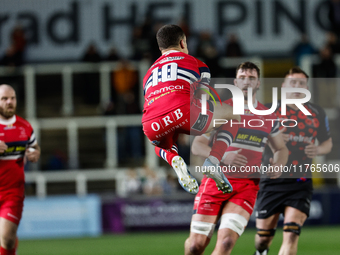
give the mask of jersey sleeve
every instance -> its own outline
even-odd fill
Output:
[[[205,85],[209,85],[211,80],[211,75],[210,70],[207,65],[203,62],[197,59],[198,66],[200,77],[199,83],[201,87],[205,87]]]
[[[37,143],[37,142],[34,131],[35,130],[31,129],[32,133],[31,131],[31,135],[28,142],[28,146],[31,147],[36,145]]]
[[[280,122],[278,118],[277,117],[275,122],[274,120],[273,123],[271,131],[269,135],[272,137],[274,137],[279,134],[280,128],[279,130],[280,126]]]
[[[317,136],[316,136],[319,142],[320,143],[321,143],[327,140],[331,137],[330,135],[330,131],[328,118],[324,110],[320,107],[319,110],[319,127],[317,132]]]

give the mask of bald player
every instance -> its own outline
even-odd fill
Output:
[[[9,85],[3,83],[0,87],[0,176],[0,255],[14,255],[16,251],[17,237],[16,239],[18,225],[21,219],[23,209],[25,176],[24,175],[24,158],[31,162],[38,162],[40,155],[40,148],[36,140],[33,129],[29,122],[15,114],[16,110],[17,102],[15,90]]]

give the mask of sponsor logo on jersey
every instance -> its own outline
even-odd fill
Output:
[[[16,129],[16,126],[13,126],[12,124],[7,126],[3,129],[5,130]]]
[[[26,147],[22,146],[11,146],[13,147],[8,147],[4,152],[3,154],[8,154],[16,152],[21,152],[26,150]]]
[[[292,141],[296,142],[311,143],[312,139],[313,141],[313,136],[309,137],[300,135],[299,136],[289,135],[289,140]]]
[[[156,95],[161,94],[159,93],[170,92],[168,93],[180,90],[183,90],[184,88],[184,86],[182,85],[169,85],[171,86],[167,86],[162,88],[158,90],[156,90],[150,93],[148,97],[149,98]]]
[[[176,56],[174,57],[168,57],[164,59],[157,63],[161,64],[169,61],[181,60],[185,58],[184,57]]]
[[[154,98],[149,101],[148,104],[149,105],[156,101],[158,99],[162,97],[171,93],[172,92],[174,91],[169,91],[171,92],[167,92],[162,94],[161,95]]]
[[[151,125],[151,129],[152,127],[153,131],[157,131],[156,132],[160,130],[160,128],[164,129],[171,124],[175,122],[176,122],[183,117],[183,113],[181,112],[181,108],[180,110],[179,108],[162,118],[162,121],[157,122],[153,122]]]
[[[264,135],[249,134],[238,132],[237,136],[236,134],[235,142],[238,143],[255,146],[257,147],[261,147],[264,139]]]

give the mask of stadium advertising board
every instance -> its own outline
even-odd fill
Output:
[[[15,1],[0,1],[0,51],[4,52],[10,43],[10,33],[15,24],[21,23],[27,32],[28,42],[27,59],[31,61],[72,60],[79,60],[89,43],[94,42],[100,49],[102,53],[107,53],[109,48],[114,45],[125,56],[131,55],[131,37],[134,26],[142,24],[147,16],[156,22],[169,23],[177,23],[182,17],[186,18],[193,34],[199,31],[209,31],[215,35],[217,44],[223,47],[228,33],[236,33],[240,39],[247,53],[251,54],[263,52],[267,53],[276,52],[289,52],[298,41],[302,33],[308,34],[313,44],[318,47],[323,44],[328,25],[327,12],[327,3],[323,0],[276,0],[245,0],[231,1],[213,0],[209,1],[201,0],[138,0],[113,1],[99,0],[91,0],[83,1],[65,0],[53,1],[17,0]]]
[[[128,230],[173,229],[187,229],[190,225],[193,209],[192,210],[193,203],[191,199],[179,201],[175,199],[153,199],[143,200],[141,201],[127,198],[125,199],[120,199],[110,202],[104,203],[102,207],[103,217],[103,231],[108,232],[121,233]],[[340,224],[338,217],[334,217],[339,211],[340,206],[336,203],[329,204],[327,201],[331,198],[337,202],[340,198],[339,192],[319,193],[315,191],[311,205],[310,216],[305,225],[336,224]],[[249,226],[254,227],[255,225],[255,213],[253,213],[250,219]],[[280,224],[282,224],[282,217],[280,220]]]
[[[101,204],[100,197],[96,195],[90,195],[80,198],[76,196],[71,195],[67,196],[52,196],[45,199],[41,199],[30,197],[26,198],[23,217],[18,230],[18,237],[21,239],[48,238],[72,237],[81,236],[98,236],[102,234],[101,217]]]

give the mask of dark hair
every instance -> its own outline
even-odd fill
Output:
[[[177,47],[182,39],[184,39],[185,35],[183,31],[179,26],[170,24],[171,25],[165,25],[159,29],[156,35],[157,42],[160,49],[162,50],[167,49],[171,47]]]
[[[289,75],[298,74],[300,73],[305,75],[308,80],[309,76],[306,73],[306,72],[301,69],[302,68],[295,66],[297,67],[294,67],[288,70],[285,75],[284,77],[287,77]]]
[[[257,65],[251,62],[244,62],[240,64],[236,69],[236,75],[239,70],[251,70],[255,69],[258,75],[258,79],[260,76],[260,70]]]

